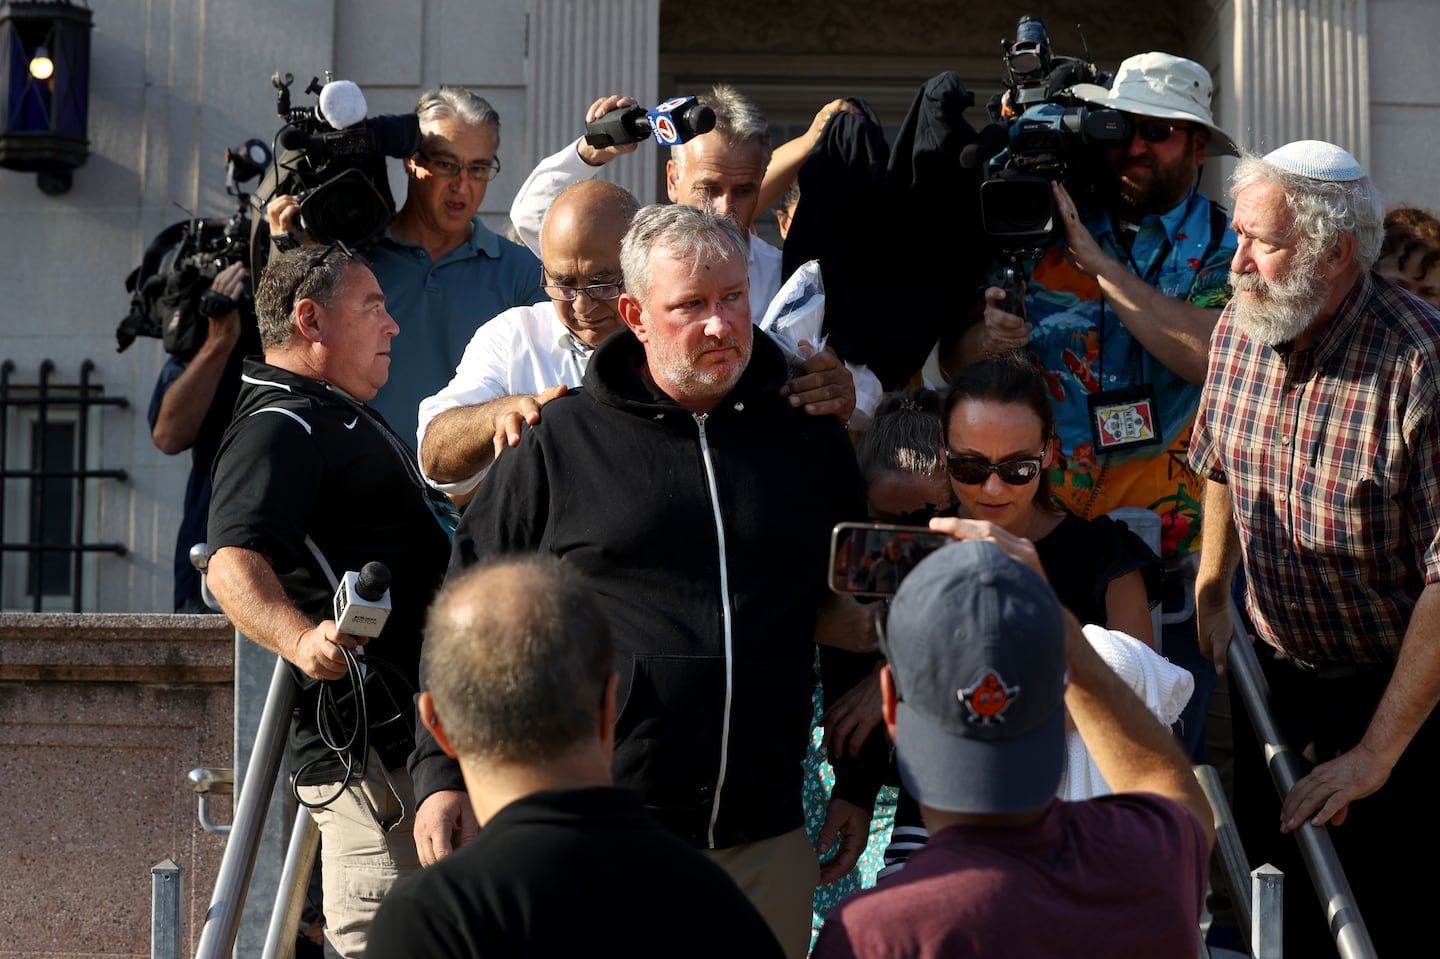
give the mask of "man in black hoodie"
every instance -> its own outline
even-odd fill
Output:
[[[208,584],[236,629],[290,662],[301,690],[291,726],[289,759],[298,798],[310,806],[321,833],[327,955],[360,956],[379,900],[398,877],[419,867],[412,827],[415,805],[405,760],[413,746],[414,703],[424,612],[443,576],[454,514],[445,498],[422,482],[412,450],[366,404],[388,377],[390,344],[399,329],[385,308],[385,298],[367,264],[340,245],[302,247],[269,260],[255,297],[263,357],[246,360],[234,418],[217,451],[208,532]],[[374,561],[390,569],[392,613],[370,640],[339,631],[332,605],[339,577]],[[325,712],[331,744],[323,741],[316,707]],[[366,705],[361,723],[354,702]]]
[[[627,328],[598,348],[578,389],[548,404],[543,419],[497,462],[464,516],[452,557],[452,571],[506,552],[545,551],[562,557],[594,579],[598,599],[614,629],[620,683],[614,773],[616,782],[633,790],[661,822],[718,860],[746,891],[792,957],[808,950],[813,887],[848,872],[865,843],[876,780],[859,785],[843,767],[819,847],[840,852],[821,869],[804,833],[801,782],[810,719],[815,639],[840,623],[861,633],[867,617],[826,589],[829,535],[836,521],[864,518],[864,497],[852,447],[840,423],[789,406],[777,391],[788,373],[783,353],[751,325],[744,235],[732,220],[691,206],[665,205],[642,208],[625,236],[620,260],[627,288],[618,305]],[[423,745],[411,765],[421,803],[454,801],[461,786],[455,765]]]

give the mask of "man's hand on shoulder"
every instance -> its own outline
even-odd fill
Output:
[[[539,423],[541,416],[540,410],[544,405],[568,392],[568,387],[564,384],[558,384],[547,389],[540,394],[517,397],[515,407],[498,414],[494,421],[493,456],[497,458],[506,447],[515,447],[520,441],[522,425],[527,424],[532,427]]]
[[[639,147],[639,142],[600,148],[589,146],[582,137],[578,147],[579,156],[588,166],[601,166],[618,156],[634,152]],[[594,101],[586,112],[585,121],[587,125],[617,109],[627,109],[639,104],[632,96],[610,95]]]

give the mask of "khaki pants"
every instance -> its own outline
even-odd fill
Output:
[[[761,914],[782,946],[788,959],[805,959],[810,948],[814,891],[819,879],[818,859],[803,827],[779,836],[730,848],[702,850],[728,873]]]
[[[363,780],[353,781],[327,806],[310,810],[322,836],[320,849],[325,921],[325,953],[328,959],[357,959],[363,955],[369,926],[385,894],[399,879],[420,869],[412,831],[415,812],[413,788],[406,769],[384,770],[375,751],[370,750]],[[319,802],[335,794],[338,782],[314,786],[299,786],[298,793],[307,802]]]

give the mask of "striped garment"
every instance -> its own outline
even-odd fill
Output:
[[[1261,638],[1300,659],[1328,662],[1394,663],[1421,589],[1440,575],[1440,311],[1367,272],[1355,283],[1329,326],[1310,349],[1271,348],[1245,337],[1233,320],[1234,304],[1226,309],[1212,336],[1208,374],[1188,454],[1196,473],[1229,485],[1249,588],[1247,605]]]

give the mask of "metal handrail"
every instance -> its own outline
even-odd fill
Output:
[[[197,959],[226,959],[233,951],[241,917],[282,757],[291,714],[298,691],[287,662],[278,655],[251,756],[235,809],[230,831],[196,954]]]
[[[1307,822],[1294,832],[1313,884],[1325,908],[1326,916],[1342,959],[1374,959],[1376,952],[1327,830]],[[1285,797],[1303,775],[1299,758],[1284,741],[1269,709],[1270,692],[1238,608],[1231,602],[1234,631],[1228,647],[1228,661],[1244,704],[1250,715],[1256,735],[1265,751],[1269,768],[1280,796]]]
[[[300,805],[294,822],[262,954],[262,959],[293,959],[296,946],[296,935],[305,905],[309,879],[313,870],[320,844],[319,829],[308,809]]]
[[[1215,827],[1215,850],[1230,887],[1230,905],[1236,915],[1238,927],[1242,929],[1250,929],[1252,901],[1249,888],[1249,867],[1240,837],[1217,770],[1211,765],[1195,765],[1193,771],[1204,792],[1213,814]]]

